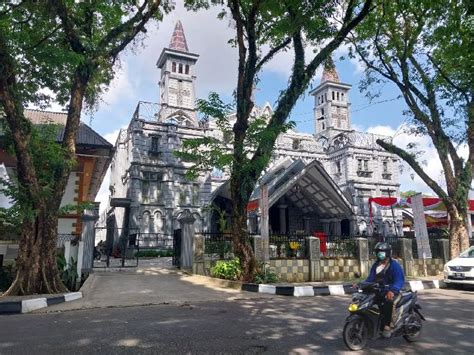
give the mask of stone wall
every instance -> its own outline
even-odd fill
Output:
[[[359,260],[358,259],[340,258],[336,259],[336,258],[326,259],[321,259],[320,262],[321,277],[322,281],[348,280],[355,278],[354,274],[357,272],[359,273],[361,272]]]
[[[444,263],[443,259],[434,258],[432,259],[426,259],[425,262],[426,264],[427,276],[436,276],[443,273]],[[413,276],[417,277],[421,277],[425,276],[423,263],[423,259],[413,259]]]
[[[307,282],[310,280],[309,269],[309,260],[305,259],[282,259],[280,260],[270,260],[270,266],[271,270],[275,272],[281,282]]]

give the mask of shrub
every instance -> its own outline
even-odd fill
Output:
[[[236,280],[240,279],[241,274],[241,270],[240,263],[238,258],[235,258],[231,260],[221,260],[217,261],[215,265],[211,269],[211,275],[218,278],[230,280]]]
[[[257,269],[255,276],[254,282],[258,284],[266,283],[275,283],[279,281],[277,274],[273,271],[267,268],[266,272],[263,264],[261,264]]]
[[[77,281],[78,277],[77,268],[77,262],[71,257],[70,263],[68,264],[63,254],[57,254],[57,265],[60,275],[61,279],[66,287],[71,291],[75,291],[77,288]]]

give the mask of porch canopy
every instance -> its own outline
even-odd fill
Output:
[[[319,218],[347,218],[353,214],[350,202],[345,197],[339,188],[327,173],[320,162],[316,160],[306,165],[302,160],[292,161],[289,159],[276,166],[263,177],[251,196],[248,211],[258,208],[262,185],[268,185],[269,207],[272,207],[278,200],[284,196],[305,215],[318,215]]]

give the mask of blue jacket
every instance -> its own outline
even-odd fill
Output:
[[[404,286],[405,280],[403,271],[400,265],[394,260],[390,258],[390,265],[388,269],[385,273],[383,279],[383,283],[388,286],[389,284],[388,291],[392,291],[393,293],[398,294],[403,286]],[[371,268],[370,273],[366,281],[369,282],[376,282],[376,269],[378,262],[375,262]]]

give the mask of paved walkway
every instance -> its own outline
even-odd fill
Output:
[[[222,301],[236,299],[265,298],[271,296],[254,293],[250,293],[222,286],[204,277],[191,275],[181,272],[172,266],[170,258],[159,258],[161,259],[141,260],[138,269],[126,269],[111,271],[97,271],[91,274],[82,287],[83,299],[53,306],[36,312],[50,312],[81,309],[167,304],[183,304],[207,301]]]

